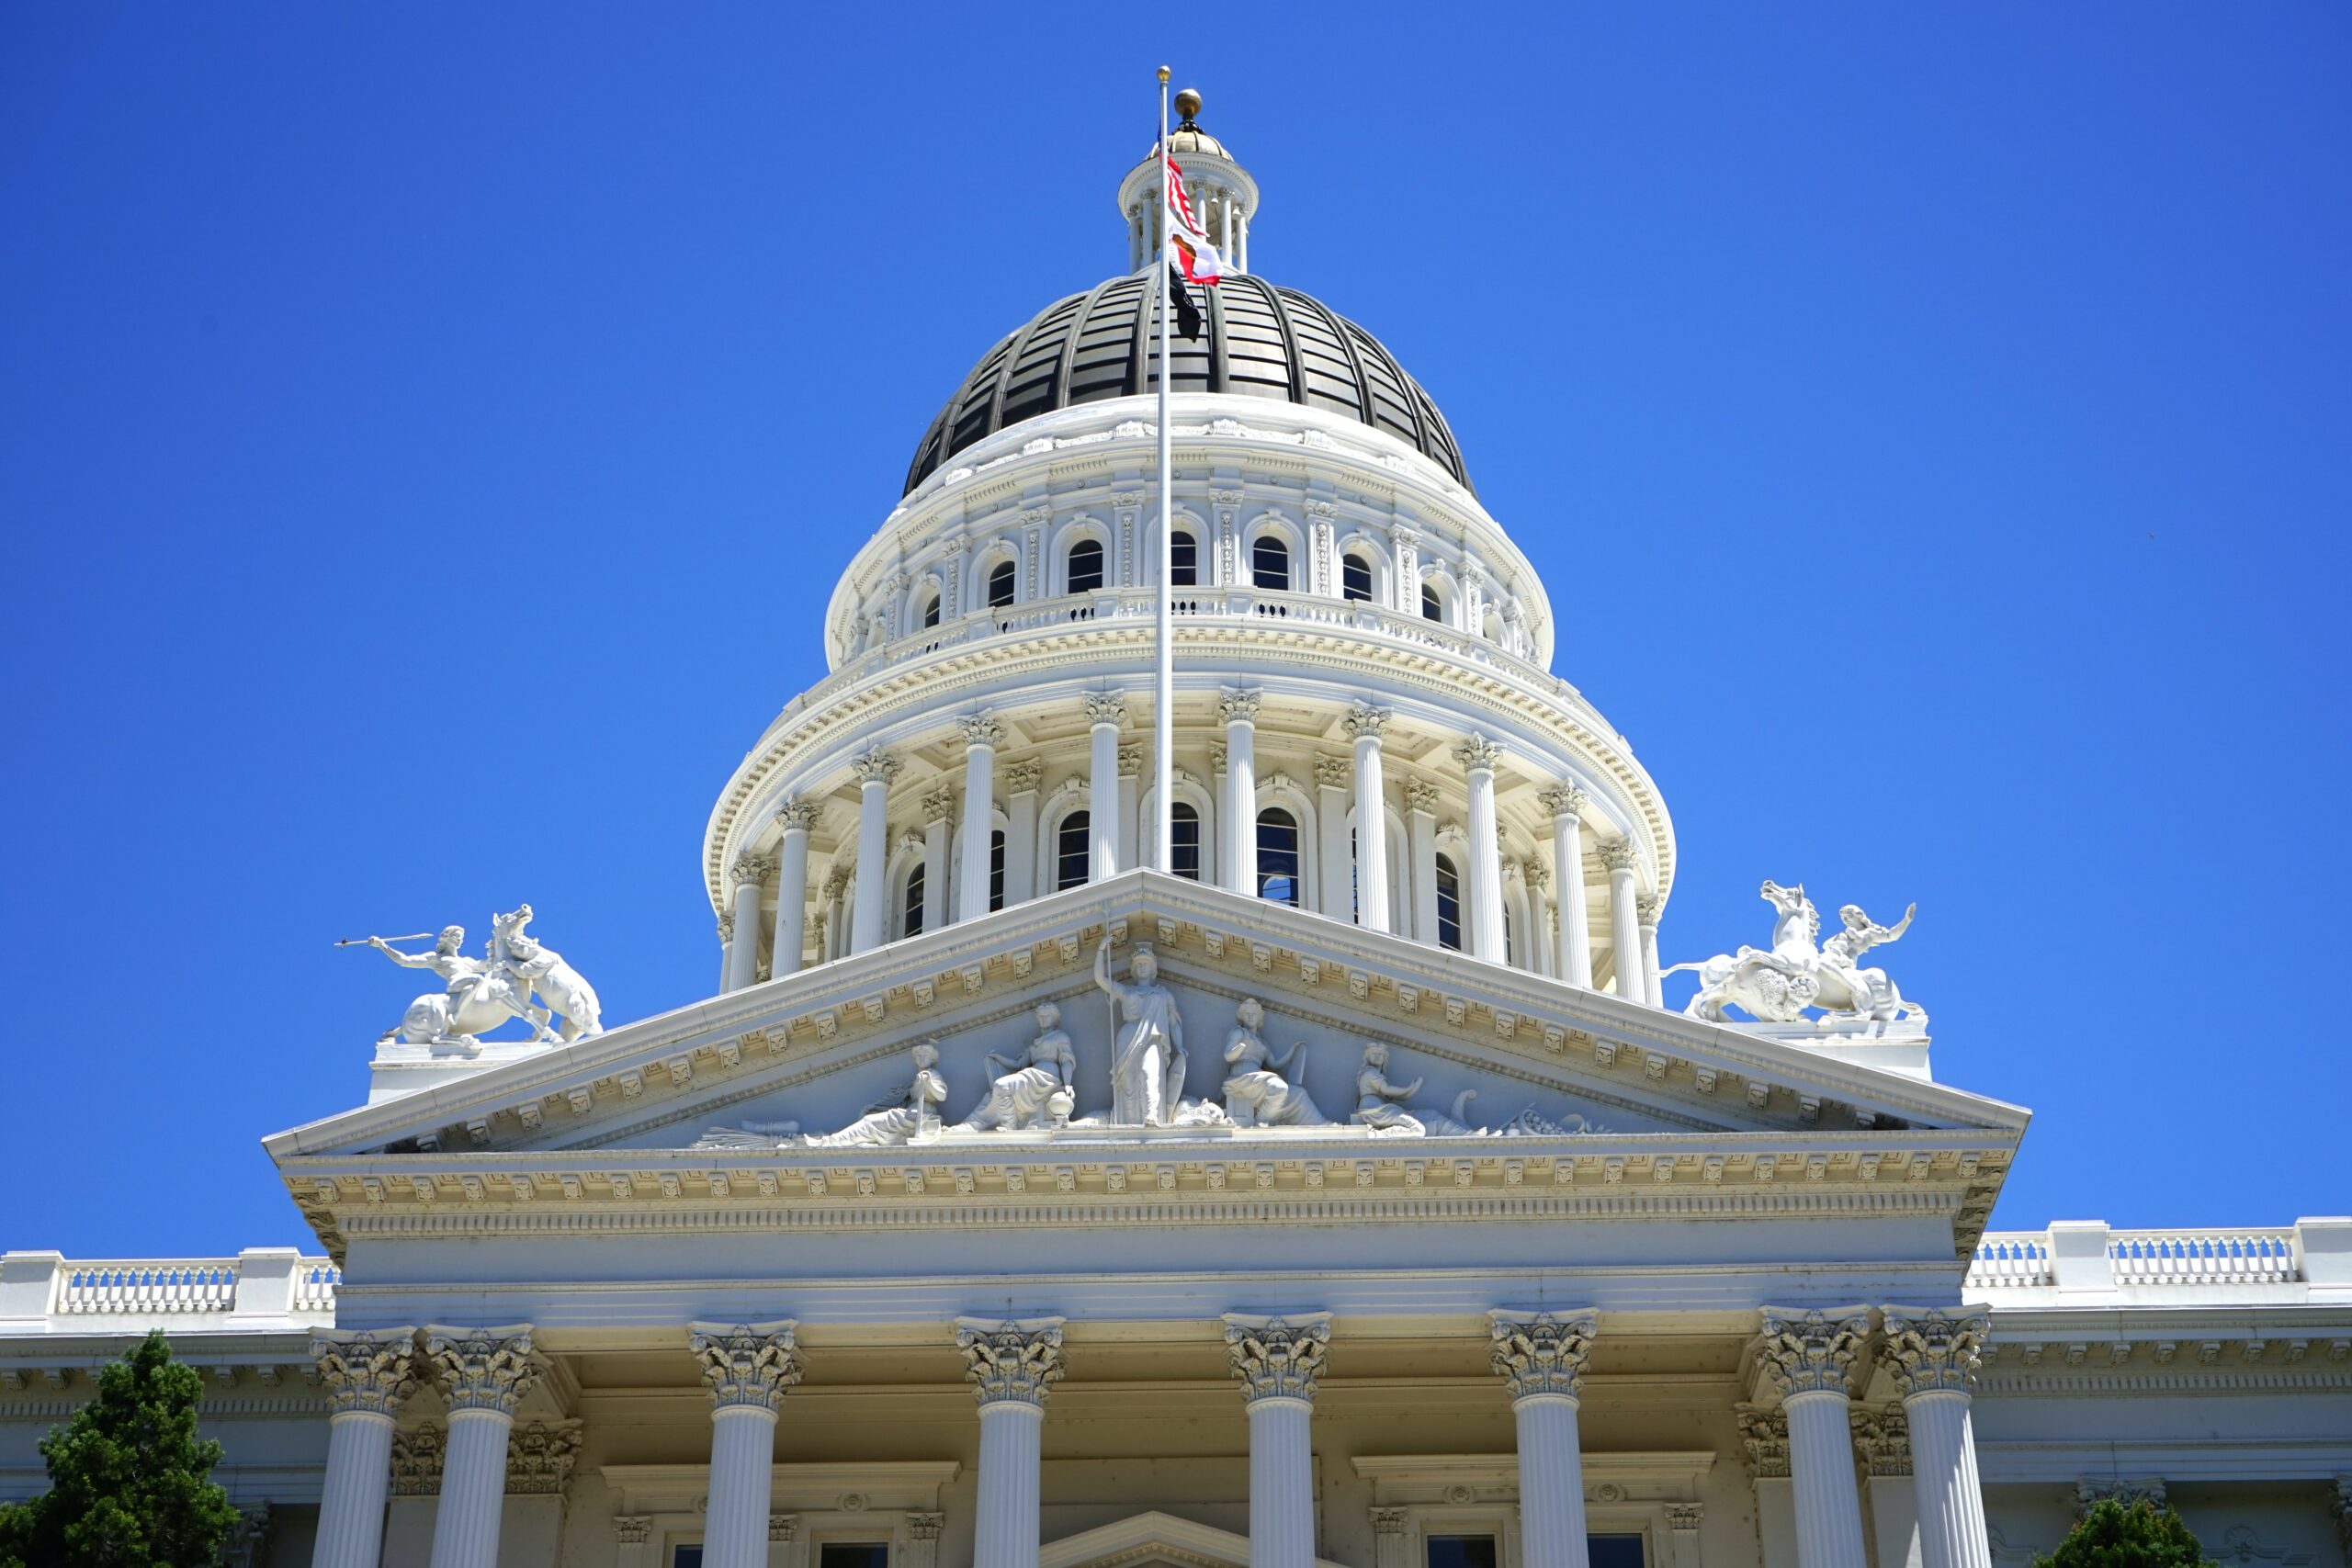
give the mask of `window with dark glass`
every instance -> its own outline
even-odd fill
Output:
[[[1071,812],[1063,818],[1057,830],[1056,851],[1056,890],[1062,890],[1085,885],[1089,879],[1090,839],[1090,812],[1082,809]]]
[[[1300,833],[1295,818],[1283,808],[1271,807],[1260,812],[1257,824],[1259,896],[1298,908],[1302,901],[1300,881]]]
[[[1450,1535],[1431,1534],[1426,1537],[1425,1550],[1427,1568],[1497,1568],[1499,1561],[1497,1539],[1489,1535]]]
[[[1370,602],[1373,598],[1373,576],[1370,562],[1359,554],[1350,553],[1342,558],[1342,595],[1345,600],[1356,602]]]
[[[1180,530],[1171,535],[1170,541],[1170,582],[1172,586],[1198,586],[1197,543],[1193,533]]]
[[[1645,1539],[1638,1533],[1588,1534],[1588,1557],[1590,1568],[1645,1568]]]
[[[990,608],[1003,608],[1012,605],[1015,600],[1017,570],[1014,561],[1007,560],[999,563],[991,569],[988,581],[988,603]]]
[[[1515,922],[1510,908],[1507,904],[1502,912],[1505,963],[1524,964],[1523,955],[1519,953],[1517,946]]]
[[[888,1568],[889,1559],[888,1542],[883,1541],[827,1541],[820,1544],[818,1556],[818,1568]]]
[[[1431,585],[1424,584],[1421,590],[1421,613],[1424,618],[1432,621],[1441,622],[1444,619],[1442,601],[1438,590]]]
[[[990,837],[988,908],[992,912],[1004,908],[1006,840],[1003,830],[993,830]]]
[[[910,937],[921,934],[923,928],[924,904],[925,866],[918,861],[910,870],[906,879],[902,905],[901,935]]]
[[[1098,591],[1103,583],[1103,547],[1098,540],[1081,540],[1070,549],[1068,563],[1068,592],[1073,593]]]
[[[932,628],[940,626],[942,608],[941,596],[934,592],[925,595],[920,624],[925,628]]]
[[[1450,857],[1441,854],[1435,858],[1435,879],[1437,893],[1438,940],[1440,946],[1459,951],[1463,948],[1461,917],[1461,883],[1458,870]]]
[[[1201,854],[1201,826],[1197,810],[1189,803],[1179,801],[1171,806],[1171,865],[1175,875],[1197,881],[1202,879]]]
[[[704,1561],[704,1546],[698,1543],[678,1545],[673,1549],[670,1560],[672,1568],[701,1568]]]
[[[1291,586],[1290,553],[1285,543],[1278,537],[1267,536],[1257,540],[1252,547],[1251,557],[1253,584],[1258,588],[1287,592]]]

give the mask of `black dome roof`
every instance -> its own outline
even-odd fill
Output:
[[[1433,401],[1372,334],[1303,293],[1240,275],[1193,292],[1205,299],[1201,336],[1172,336],[1173,390],[1265,397],[1353,417],[1413,446],[1470,489],[1456,442]],[[1084,403],[1158,390],[1157,300],[1162,272],[1156,270],[1116,277],[1053,303],[985,355],[938,413],[917,449],[905,483],[909,492],[955,454],[993,434],[1037,415]]]

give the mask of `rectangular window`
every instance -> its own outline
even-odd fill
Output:
[[[1188,803],[1177,802],[1172,807],[1171,839],[1172,850],[1171,863],[1174,874],[1198,882],[1202,879],[1200,822],[1196,809]]]
[[[1625,1534],[1588,1534],[1588,1551],[1590,1568],[1645,1568],[1645,1538],[1637,1533]]]
[[[818,1568],[888,1568],[889,1551],[888,1542],[825,1541],[820,1546]]]
[[[1498,1568],[1498,1560],[1497,1538],[1486,1535],[1432,1535],[1426,1538],[1426,1568]]]
[[[671,1568],[702,1568],[704,1554],[703,1544],[681,1544],[673,1548],[671,1557]]]
[[[1198,586],[1197,544],[1192,533],[1180,531],[1172,535],[1170,541],[1170,551],[1171,586]]]
[[[988,908],[992,912],[1000,910],[1005,906],[1005,835],[1001,829],[991,832],[989,861]]]

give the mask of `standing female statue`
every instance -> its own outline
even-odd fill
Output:
[[[1172,994],[1157,981],[1157,960],[1148,943],[1139,945],[1130,964],[1130,984],[1121,984],[1109,974],[1110,936],[1106,933],[1096,953],[1095,983],[1113,998],[1125,1027],[1117,1043],[1113,1062],[1113,1106],[1110,1122],[1118,1125],[1169,1125],[1176,1115],[1186,1068],[1181,1021]]]

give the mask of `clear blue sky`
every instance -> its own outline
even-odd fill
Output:
[[[412,992],[404,975],[330,938],[467,923],[524,898],[622,1020],[705,995],[718,969],[696,843],[714,794],[770,716],[821,671],[818,621],[839,563],[886,514],[923,425],[974,358],[1042,304],[1124,266],[1114,183],[1149,144],[1152,65],[1168,56],[1265,188],[1251,260],[1377,331],[1446,409],[1484,499],[1544,571],[1563,623],[1557,663],[1634,741],[1675,812],[1682,866],[1662,937],[1670,962],[1763,937],[1762,877],[1919,919],[1887,966],[1934,1010],[1940,1076],[2039,1112],[1996,1223],[2265,1224],[2346,1210],[2346,525],[2352,523],[2352,12],[2338,5],[2113,6],[1192,8],[24,6],[0,23],[0,516],[7,523],[0,792],[9,1085],[0,1241],[89,1256],[220,1252],[308,1238],[255,1140],[358,1101],[370,1043]]]

